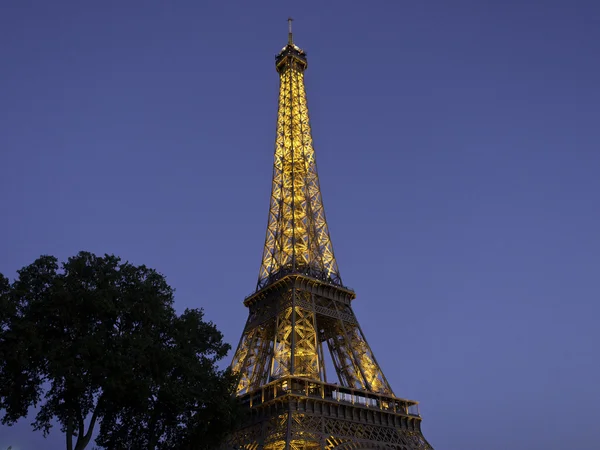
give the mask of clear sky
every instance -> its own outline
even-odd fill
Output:
[[[421,401],[424,434],[437,450],[532,450],[596,449],[600,447],[600,326],[600,199],[600,2],[571,0],[287,1],[53,1],[3,0],[0,13],[0,272],[13,278],[16,270],[45,253],[64,259],[81,250],[113,254],[160,270],[176,290],[176,308],[203,307],[231,344],[237,344],[248,313],[241,301],[256,285],[267,219],[278,90],[274,56],[287,41],[286,17],[293,16],[295,41],[308,52],[307,92],[325,208],[344,284],[356,289],[355,313],[396,395]],[[15,450],[64,448],[64,438],[57,428],[46,441],[29,430],[29,419],[12,428],[0,428],[0,449],[12,444]]]

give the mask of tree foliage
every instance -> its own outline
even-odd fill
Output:
[[[0,273],[0,409],[4,412],[2,423],[11,424],[26,416],[31,406],[39,407],[32,426],[47,435],[53,423],[58,423],[65,434],[67,450],[84,450],[97,429],[96,444],[103,448],[144,449],[208,449],[219,443],[238,418],[239,410],[232,396],[234,379],[228,371],[220,371],[215,364],[231,349],[213,323],[203,321],[203,310],[187,310],[178,316],[173,307],[173,291],[162,275],[144,266],[135,266],[109,254],[101,257],[82,251],[59,267],[56,257],[44,256],[19,271],[17,279],[11,284]]]

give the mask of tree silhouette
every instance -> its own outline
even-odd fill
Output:
[[[111,255],[100,257],[83,251],[59,266],[56,257],[44,256],[18,271],[18,278],[11,284],[0,273],[0,410],[4,411],[3,424],[12,424],[26,416],[30,407],[40,405],[33,427],[47,435],[56,420],[65,434],[67,450],[84,450],[97,429],[96,444],[102,448],[155,449],[207,449],[218,444],[237,420],[238,408],[232,396],[233,378],[229,371],[220,371],[216,364],[230,349],[213,323],[203,321],[203,310],[190,309],[177,316],[173,307],[173,290],[159,273],[144,266],[135,266]]]

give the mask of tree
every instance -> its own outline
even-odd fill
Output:
[[[220,371],[215,364],[231,349],[213,323],[203,321],[203,310],[187,310],[178,317],[173,307],[173,291],[162,275],[144,266],[135,266],[111,255],[100,257],[90,253],[82,252],[63,263],[60,270],[56,257],[44,256],[19,271],[17,279],[11,284],[0,274],[0,410],[4,411],[3,424],[12,424],[26,416],[30,407],[40,406],[32,426],[46,435],[57,421],[66,437],[66,450],[82,450],[87,447],[98,424],[96,444],[103,448],[152,449],[207,449],[219,444],[238,419],[239,407],[233,396],[234,377],[228,370]]]

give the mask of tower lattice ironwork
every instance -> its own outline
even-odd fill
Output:
[[[351,307],[355,293],[343,285],[334,254],[323,206],[310,127],[303,75],[307,67],[306,53],[293,43],[290,18],[288,43],[276,57],[276,68],[280,78],[279,101],[272,189],[266,237],[256,292],[245,299],[244,303],[249,309],[249,316],[232,362],[232,368],[239,378],[237,394],[250,409],[249,419],[228,440],[225,448],[251,450],[381,449],[432,449],[421,433],[421,420],[417,402],[396,397],[376,360]],[[331,363],[337,375],[337,383],[328,383],[325,362],[326,350],[331,356]]]

